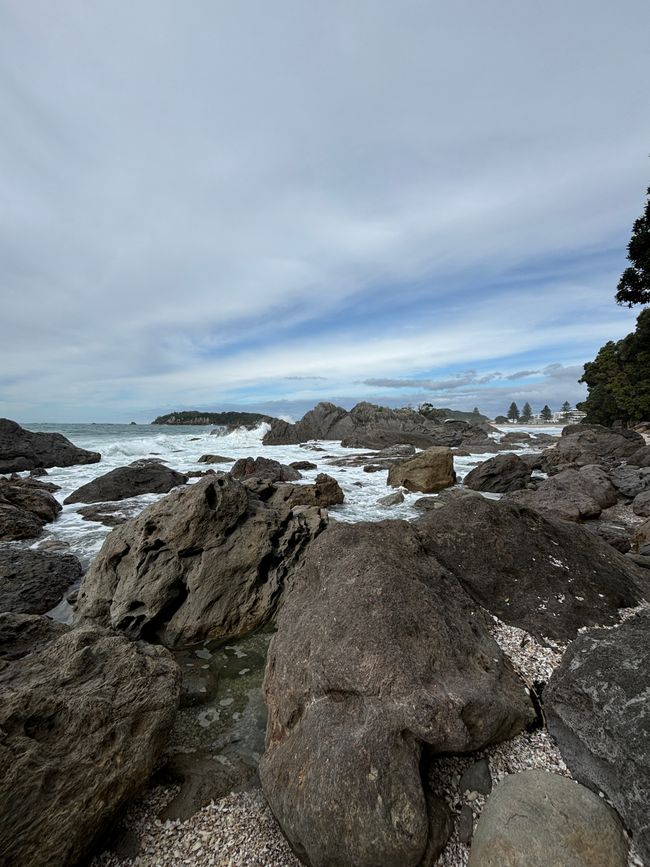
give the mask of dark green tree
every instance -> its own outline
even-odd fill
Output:
[[[517,421],[520,416],[519,410],[516,403],[513,401],[510,406],[507,413],[507,417],[512,421]]]
[[[628,252],[627,258],[631,265],[625,269],[618,283],[616,297],[617,302],[631,307],[636,304],[650,304],[650,186],[646,192],[647,198],[643,214],[634,222],[630,241],[627,248]]]
[[[571,412],[571,405],[568,401],[564,401],[561,408],[562,413],[566,414],[570,412]]]
[[[600,349],[594,361],[585,364],[584,373],[580,381],[586,383],[589,391],[588,397],[576,407],[587,413],[585,422],[610,425],[616,420],[628,425],[650,419],[650,309],[645,309],[638,317],[635,331],[617,342],[610,341]]]
[[[530,421],[533,415],[532,407],[527,401],[523,408],[521,413],[520,420],[526,423]]]
[[[508,422],[508,418],[507,417],[502,415],[498,415],[495,419],[495,423],[498,424],[504,424]]]
[[[540,416],[543,420],[547,422],[551,420],[553,415],[552,411],[547,404],[545,405],[540,412]]]

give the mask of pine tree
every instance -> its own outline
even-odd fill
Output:
[[[553,415],[552,411],[547,404],[545,405],[540,412],[540,416],[543,420],[547,422],[551,420]]]
[[[635,304],[650,304],[650,186],[647,191],[648,198],[643,214],[634,222],[631,239],[628,245],[628,260],[631,264],[623,273],[617,286],[616,301],[620,304],[624,304],[631,308]]]
[[[567,401],[566,401],[562,404],[561,411],[565,414],[571,412],[571,404]]]
[[[529,402],[526,402],[522,410],[520,420],[526,423],[530,421],[533,415],[532,407],[530,406]]]
[[[513,401],[510,406],[508,411],[507,416],[511,421],[515,421],[519,420],[520,415],[519,410],[516,403]]]

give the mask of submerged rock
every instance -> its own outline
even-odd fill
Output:
[[[156,461],[136,462],[129,466],[119,467],[93,480],[77,489],[64,500],[64,504],[114,502],[149,493],[167,493],[174,488],[187,483],[187,476],[171,469]]]
[[[60,433],[45,433],[28,431],[13,421],[4,418],[0,420],[0,473],[9,473],[56,466],[61,467],[98,462],[102,456],[98,453],[92,452],[76,447]]]

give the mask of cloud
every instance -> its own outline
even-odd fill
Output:
[[[508,380],[516,380],[530,377],[540,373],[540,370],[522,370],[510,374],[505,377]]]

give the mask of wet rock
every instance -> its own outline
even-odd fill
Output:
[[[312,506],[322,508],[328,508],[344,503],[344,493],[335,478],[321,472],[316,478],[313,484],[301,485],[291,485],[287,484],[277,485],[270,501],[277,504],[281,503],[291,508],[299,506]]]
[[[60,554],[28,549],[12,548],[0,548],[0,611],[24,614],[43,614],[56,606],[70,586],[81,578],[82,568],[77,558],[70,554]]]
[[[285,482],[293,481],[302,478],[299,471],[290,466],[282,464],[275,460],[262,457],[255,458],[250,457],[237,460],[230,471],[230,475],[237,479],[262,478],[270,482],[280,481]]]
[[[198,463],[214,464],[235,462],[235,458],[220,455],[210,454],[205,454],[198,458]]]
[[[82,517],[83,520],[101,523],[109,527],[115,527],[124,523],[128,519],[120,509],[110,505],[91,505],[80,508],[78,512]]]
[[[329,528],[312,546],[300,578],[279,614],[267,661],[265,692],[269,716],[266,751],[260,766],[262,785],[272,809],[295,852],[312,867],[349,863],[361,867],[416,867],[426,853],[431,863],[450,832],[447,813],[428,806],[420,771],[421,750],[425,743],[432,752],[470,751],[515,735],[535,716],[521,681],[487,632],[480,614],[451,575],[426,552],[414,527],[403,520],[376,523],[339,524]]]
[[[472,490],[502,493],[523,489],[531,478],[531,471],[525,462],[513,454],[503,454],[487,460],[476,467],[465,477],[463,484]]]
[[[246,634],[271,619],[302,563],[307,547],[325,525],[325,517],[318,507],[303,507],[295,512],[289,504],[266,501],[229,475],[206,477],[190,487],[179,489],[111,532],[91,566],[80,589],[76,618],[111,626],[133,637],[154,638],[169,646],[190,646],[211,638],[221,640]],[[270,486],[269,499],[276,487]]]
[[[41,618],[24,615],[0,614],[3,662],[0,668],[0,732],[0,849],[7,864],[38,866],[76,864],[112,823],[122,806],[137,793],[150,776],[171,727],[178,702],[178,668],[168,652],[162,648],[128,641],[125,637],[100,628],[69,629]]]
[[[450,449],[445,447],[432,447],[403,462],[393,465],[389,470],[387,484],[393,487],[403,487],[412,492],[433,493],[452,486],[455,482],[456,478],[453,465],[453,456]]]
[[[9,473],[48,467],[65,467],[73,465],[99,462],[101,454],[92,452],[76,447],[60,433],[36,433],[28,431],[13,421],[2,418],[0,422],[0,473]]]
[[[391,507],[403,503],[405,498],[402,491],[398,491],[388,495],[377,500],[377,504],[386,507]]]
[[[288,464],[293,468],[299,471],[303,470],[305,471],[310,470],[317,469],[317,464],[309,461],[295,461]]]
[[[618,622],[618,609],[637,605],[647,590],[647,583],[641,584],[640,572],[623,555],[579,526],[545,516],[505,500],[494,502],[479,495],[461,500],[453,500],[444,508],[423,513],[417,524],[427,550],[452,572],[475,601],[507,623],[526,630],[540,639],[568,640],[575,637],[580,627]]]
[[[541,770],[529,770],[507,776],[499,783],[479,818],[470,852],[468,867],[583,867],[626,867],[628,848],[618,816],[604,801],[587,789],[564,777]]]
[[[187,476],[169,468],[156,461],[147,461],[115,469],[78,488],[64,500],[64,504],[114,502],[149,493],[167,493],[174,488],[187,483]]]
[[[644,860],[650,861],[650,825],[648,821],[648,805],[650,801],[650,714],[647,709],[650,691],[650,611],[644,610],[614,629],[594,629],[583,633],[569,647],[542,694],[549,730],[557,742],[565,762],[576,778],[597,792],[602,790],[618,811],[633,835],[635,844]]]

